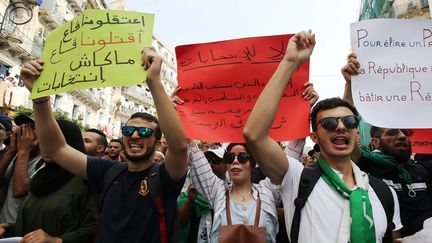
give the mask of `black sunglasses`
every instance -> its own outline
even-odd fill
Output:
[[[225,163],[230,164],[232,164],[234,161],[236,156],[239,163],[243,164],[250,160],[250,156],[249,154],[245,152],[241,152],[236,155],[234,154],[236,153],[228,152],[224,154],[224,158]]]
[[[317,125],[320,124],[325,130],[330,131],[335,131],[338,126],[338,123],[339,119],[340,119],[345,127],[345,128],[350,129],[354,129],[358,127],[360,120],[361,119],[357,116],[353,115],[348,115],[350,116],[340,117],[330,117],[322,118],[322,119],[318,121]]]
[[[139,136],[144,138],[148,138],[149,137],[154,133],[153,129],[145,127],[123,126],[125,127],[122,127],[122,132],[123,136],[129,137],[132,136],[135,131],[137,131]]]
[[[386,137],[387,136],[395,136],[399,134],[399,132],[401,132],[406,136],[411,136],[413,133],[413,131],[409,129],[390,129],[385,132]]]

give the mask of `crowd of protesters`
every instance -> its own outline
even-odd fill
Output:
[[[283,95],[283,91],[300,65],[311,56],[315,45],[315,35],[310,31],[296,33],[289,41],[285,56],[257,100],[242,133],[247,143],[220,143],[216,141],[196,141],[188,139],[174,107],[183,103],[174,93],[170,98],[165,92],[160,75],[162,59],[151,46],[142,50],[142,64],[147,73],[147,84],[152,94],[158,117],[145,113],[134,113],[122,128],[122,138],[109,141],[104,133],[96,129],[89,129],[83,132],[72,122],[54,119],[49,97],[33,99],[34,116],[19,115],[12,120],[6,115],[0,115],[0,234],[4,237],[22,237],[21,242],[258,242],[353,242],[396,242],[420,235],[428,242],[432,242],[432,160],[412,160],[409,129],[371,127],[370,133],[372,138],[369,148],[359,146],[359,126],[362,117],[354,106],[351,94],[351,76],[359,73],[360,66],[355,53],[349,54],[347,63],[341,70],[346,82],[343,96],[318,101],[318,95],[310,82],[305,83],[302,98],[310,103],[311,140],[316,144],[312,150],[304,152],[305,138],[280,144],[268,135]],[[43,60],[30,60],[22,68],[20,77],[30,92],[33,83],[43,70]]]

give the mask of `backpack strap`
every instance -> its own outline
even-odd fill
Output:
[[[386,216],[387,220],[387,228],[383,238],[383,243],[389,243],[393,242],[393,239],[392,232],[395,227],[394,222],[393,224],[394,206],[394,198],[390,189],[389,186],[379,179],[370,175],[368,175],[369,179],[369,183],[375,192],[381,203],[385,211]]]
[[[177,206],[174,217],[174,222],[173,231],[169,235],[167,229],[166,211],[163,202],[161,192],[161,186],[162,184],[160,174],[160,169],[161,163],[154,162],[150,170],[147,178],[148,180],[148,186],[153,205],[157,211],[159,216],[160,240],[161,243],[174,242],[180,242],[180,223],[178,215]]]
[[[100,200],[99,202],[100,208],[102,208],[104,200],[105,197],[112,184],[122,173],[126,171],[128,167],[123,164],[122,164],[118,163],[120,164],[115,164],[109,168],[105,175],[104,175],[102,187],[102,192],[100,196]]]
[[[298,243],[299,230],[300,226],[301,211],[305,204],[309,196],[320,177],[322,172],[320,166],[316,163],[312,165],[304,167],[304,168],[301,174],[299,186],[298,193],[297,197],[294,202],[295,206],[295,210],[293,219],[291,227],[290,237],[292,243]]]

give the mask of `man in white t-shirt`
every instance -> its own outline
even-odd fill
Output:
[[[302,212],[298,237],[298,241],[289,239],[293,242],[344,242],[383,242],[383,238],[387,228],[386,214],[383,206],[369,183],[369,177],[356,166],[351,160],[351,155],[359,138],[358,125],[359,120],[357,111],[352,105],[338,98],[332,98],[317,103],[311,113],[312,132],[310,138],[321,147],[321,155],[317,162],[321,170],[321,175],[308,198]],[[285,88],[288,84],[293,74],[303,62],[309,58],[315,45],[315,35],[309,31],[299,33],[292,37],[289,41],[286,53],[278,68],[262,92],[251,113],[244,129],[243,133],[248,144],[262,171],[273,183],[281,185],[281,194],[284,206],[287,231],[290,236],[295,207],[294,202],[298,192],[300,179],[304,166],[294,158],[288,158],[278,144],[268,134],[275,116]],[[394,203],[393,221],[394,225],[393,238],[398,238],[398,230],[402,227],[399,215],[399,206],[395,192],[391,191]],[[304,98],[309,99],[312,88],[308,87],[303,92]]]

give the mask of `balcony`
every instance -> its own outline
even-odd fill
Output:
[[[142,87],[136,86],[132,86],[134,87],[122,87],[121,90],[122,95],[127,99],[132,100],[137,103],[142,104],[147,107],[149,107],[153,106],[153,101],[151,96],[149,92],[145,92],[147,91]]]
[[[61,15],[56,3],[54,0],[45,0],[41,6],[39,8],[39,19],[42,24],[49,27],[51,29],[53,29],[62,24],[66,22],[65,18]]]
[[[79,90],[69,91],[68,93],[72,95],[74,97],[93,110],[96,111],[102,108],[102,102],[94,96],[96,95],[92,89],[81,89]]]
[[[405,0],[401,1],[395,0],[374,0],[372,3],[368,0],[362,0],[361,3],[359,20],[362,20],[378,18],[430,18],[429,11],[429,0]]]
[[[130,117],[130,116],[136,112],[136,111],[133,110],[124,106],[117,106],[117,109],[115,111],[115,116],[119,117],[121,121],[125,123]]]
[[[85,8],[85,4],[83,0],[66,0],[66,1],[71,7],[74,12],[75,10],[75,14],[78,15],[83,12],[84,12]]]
[[[23,60],[23,61],[27,61],[34,58],[40,58],[42,50],[43,44],[42,39],[35,36],[31,38],[26,34],[19,29],[18,26],[15,26],[12,32],[6,33],[2,33],[0,40],[0,45],[6,50],[10,52],[12,56],[17,57]]]
[[[430,18],[429,11],[430,13],[429,6],[429,2],[426,0],[414,0],[410,1],[404,2],[396,6],[394,6],[394,13],[396,18],[423,18]]]

